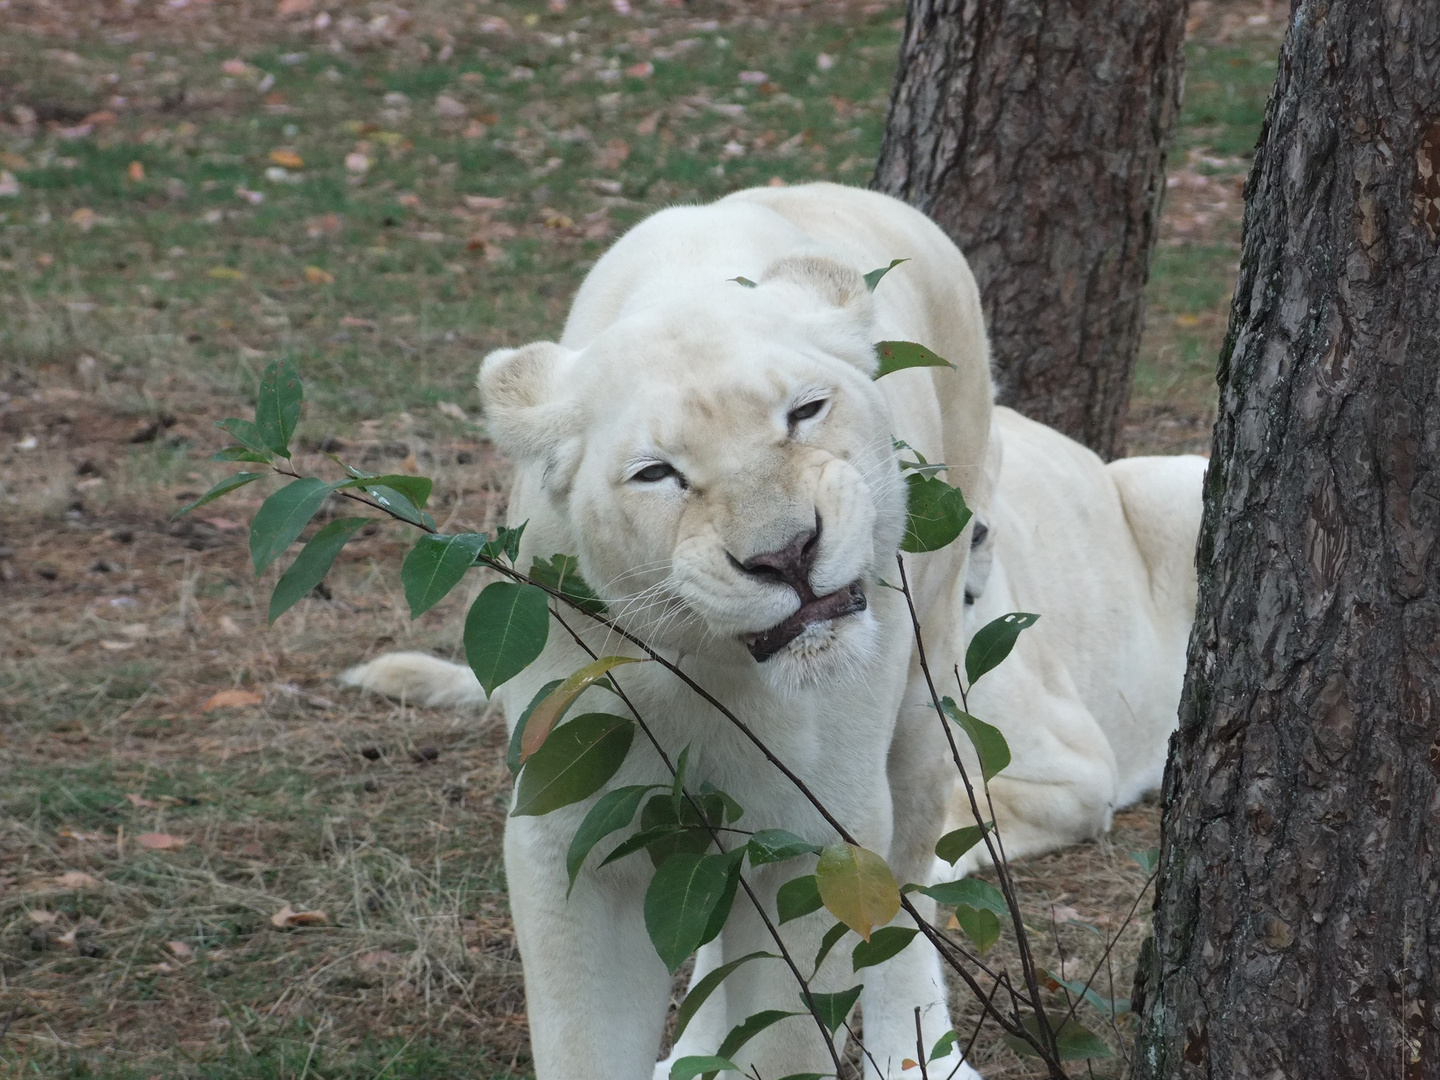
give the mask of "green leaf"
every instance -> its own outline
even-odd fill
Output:
[[[197,500],[188,504],[177,511],[174,516],[178,517],[188,513],[201,506],[267,475],[263,473],[239,472],[219,482]]]
[[[530,717],[542,701],[560,684],[562,680],[551,680],[542,686],[536,693],[518,720],[512,732],[507,755],[507,766],[513,777],[519,773],[522,764],[521,757],[521,748],[524,733]]]
[[[980,761],[983,777],[986,782],[1008,766],[1011,760],[1011,753],[1006,740],[998,729],[961,710],[950,697],[942,698],[943,709],[965,733],[973,746]]]
[[[480,554],[488,558],[499,559],[503,554],[513,566],[517,558],[520,544],[527,522],[514,529],[503,526],[497,527],[495,538],[486,542]]]
[[[480,533],[464,533],[453,535],[427,534],[421,537],[407,555],[401,567],[401,581],[413,620],[433,607],[461,580],[468,569],[475,565],[476,557],[486,538]]]
[[[233,446],[221,450],[211,456],[210,460],[214,461],[233,462],[241,461],[246,462],[269,463],[273,456],[267,452],[256,451],[242,446]]]
[[[381,509],[406,522],[430,530],[435,528],[434,518],[423,510],[416,507],[413,500],[407,492],[382,484],[365,483],[345,485],[350,487],[359,486]]]
[[[822,847],[809,842],[792,833],[782,829],[759,830],[751,836],[747,845],[751,866],[758,866],[768,863],[792,858],[804,854],[820,854]]]
[[[880,360],[879,367],[873,378],[877,379],[899,370],[917,367],[946,367],[954,369],[954,365],[945,360],[927,348],[916,343],[904,341],[880,341],[875,346]]]
[[[954,906],[967,905],[971,907],[987,909],[999,915],[1009,916],[1009,910],[1002,893],[992,885],[982,879],[969,877],[958,880],[922,887],[918,890],[940,903]]]
[[[579,574],[577,560],[572,556],[556,554],[547,562],[534,558],[528,576],[536,582],[550,587],[569,599],[582,609],[593,614],[605,614],[606,606]]]
[[[686,827],[674,824],[667,824],[647,828],[643,828],[615,847],[599,865],[604,866],[668,838],[691,833]],[[704,849],[687,846],[685,850],[691,854],[703,854]],[[652,855],[652,862],[657,866],[665,860]],[[673,849],[666,848],[665,855],[674,854]],[[706,848],[710,838],[706,837]]]
[[[955,919],[961,930],[982,955],[999,940],[1001,929],[999,918],[995,912],[986,908],[977,908],[964,903],[955,908]]]
[[[942,836],[935,846],[936,856],[953,866],[958,859],[982,841],[986,832],[993,828],[993,822],[982,825],[973,825],[954,830]]]
[[[966,652],[965,664],[967,680],[972,687],[979,678],[1002,662],[1010,653],[1020,633],[1037,622],[1040,615],[1022,612],[1013,612],[993,620],[973,635]]]
[[[655,872],[644,898],[644,919],[648,934],[662,961],[672,975],[699,945],[709,925],[711,916],[727,889],[729,876],[727,855],[699,855],[691,853],[680,853],[670,857]]]
[[[732,1057],[746,1043],[757,1034],[776,1023],[791,1016],[807,1015],[803,1012],[779,1010],[766,1010],[753,1014],[729,1031],[718,1050],[720,1057]]]
[[[258,428],[253,422],[239,418],[228,418],[217,422],[216,426],[230,434],[246,449],[254,452],[268,463],[273,456]]]
[[[647,830],[665,827],[672,827],[666,835],[646,845],[652,862],[657,868],[671,855],[680,852],[700,854],[708,850],[712,842],[705,820],[687,800],[682,800],[677,808],[669,793],[654,795],[641,810],[641,828]],[[710,825],[719,825],[723,807],[717,799],[702,800]]]
[[[816,974],[832,949],[846,933],[850,932],[850,928],[843,923],[838,922],[825,933],[817,952],[812,969]]]
[[[777,904],[778,922],[782,924],[820,909],[823,905],[816,883],[815,874],[808,874],[785,883],[777,890]]]
[[[755,951],[712,970],[688,990],[677,1012],[673,1041],[678,1042],[688,1024],[701,1006],[729,974],[747,962],[761,958],[771,958],[780,959],[778,954],[762,951]]]
[[[890,270],[910,260],[906,258],[898,258],[891,261],[888,266],[875,269],[863,275],[864,280],[869,291],[873,292],[880,281]]]
[[[1065,1022],[1055,1033],[1058,1058],[1063,1061],[1114,1056],[1113,1052],[1099,1037],[1074,1020]],[[1038,1051],[1024,1040],[1006,1033],[1002,1038],[1016,1053],[1023,1056],[1040,1057]],[[1023,1020],[1023,1026],[1040,1041],[1040,1031],[1038,1019],[1032,1015]]]
[[[369,519],[356,517],[334,519],[314,534],[281,577],[273,591],[269,607],[269,621],[272,625],[278,617],[305,596],[323,580],[342,548]]]
[[[958,1032],[951,1030],[943,1034],[936,1042],[927,1060],[932,1062],[946,1056],[959,1038]]]
[[[553,728],[577,698],[587,689],[601,680],[611,669],[624,664],[642,662],[639,658],[611,656],[600,658],[573,672],[543,701],[532,711],[521,744],[521,759],[522,763],[542,746]]]
[[[513,816],[538,816],[582,800],[598,791],[619,769],[631,744],[635,727],[633,720],[611,714],[591,713],[582,715],[559,727],[538,751],[527,760],[519,778]]]
[[[680,816],[682,803],[686,802],[684,795],[684,781],[688,766],[689,746],[688,743],[681,751],[676,762],[675,772],[672,780],[671,791],[672,804],[677,818]]]
[[[715,939],[722,931],[732,909],[735,896],[738,890],[741,868],[743,864],[744,849],[740,848],[717,856],[724,860],[727,875],[727,885],[712,913],[700,942],[701,947]]]
[[[590,852],[599,841],[631,823],[645,794],[653,789],[656,785],[637,785],[615,789],[602,796],[589,811],[574,836],[567,852],[568,894],[573,888],[579,871]]]
[[[758,287],[756,282],[742,276],[738,276],[727,280],[738,283],[744,287],[752,289]]]
[[[732,824],[739,820],[744,815],[744,810],[731,796],[717,788],[707,781],[701,784],[699,790],[702,795],[713,795],[719,798],[723,804],[725,817],[725,821]]]
[[[548,597],[544,591],[532,585],[507,582],[495,582],[486,587],[475,600],[467,616],[463,637],[467,660],[488,695],[535,660],[543,650],[548,637],[549,623]]]
[[[913,927],[888,926],[875,931],[870,940],[858,943],[852,951],[852,964],[855,971],[882,963],[902,951],[911,941],[919,931]]]
[[[837,843],[825,847],[820,854],[815,874],[818,891],[826,909],[869,942],[873,929],[891,922],[900,907],[900,893],[892,872],[882,857],[869,849],[845,843]]]
[[[1153,848],[1142,851],[1131,853],[1130,857],[1147,874],[1154,872],[1159,860],[1159,848]]]
[[[267,498],[251,521],[250,550],[256,573],[260,573],[288,549],[319,510],[333,489],[318,478],[307,477],[296,479]]]
[[[300,417],[303,389],[294,364],[288,358],[270,363],[262,375],[256,409],[255,427],[265,447],[288,460],[291,456],[289,446]]]
[[[341,485],[346,488],[360,488],[383,487],[400,494],[417,511],[423,510],[433,488],[433,481],[429,478],[405,474],[390,474],[375,476],[366,474]]]
[[[1037,968],[1037,974],[1043,983],[1047,980],[1063,987],[1073,995],[1081,998],[1109,1017],[1116,1017],[1130,1011],[1131,1003],[1129,998],[1107,999],[1081,981],[1064,979],[1043,968]]]
[[[688,1056],[677,1059],[672,1065],[669,1076],[671,1080],[690,1080],[703,1074],[719,1071],[727,1071],[742,1072],[740,1066],[720,1056],[709,1055],[707,1056]]]
[[[950,544],[960,535],[971,516],[960,490],[933,476],[927,477],[914,471],[905,476],[908,487],[908,515],[905,535],[901,542],[902,550],[912,553],[922,553],[940,549]]]
[[[827,994],[802,992],[801,997],[807,1007],[812,1008],[832,1035],[845,1021],[863,989],[863,984],[840,992]]]

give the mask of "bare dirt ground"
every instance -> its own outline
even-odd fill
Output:
[[[508,791],[502,719],[365,699],[335,685],[340,668],[386,649],[411,646],[453,656],[478,579],[414,623],[397,588],[402,529],[380,524],[345,548],[326,588],[269,627],[264,614],[277,568],[256,581],[246,551],[246,521],[261,499],[243,492],[177,522],[170,515],[225,471],[206,459],[225,442],[211,421],[248,412],[247,395],[219,371],[231,349],[269,349],[255,311],[206,300],[193,321],[167,327],[164,362],[147,365],[94,338],[112,328],[56,279],[43,242],[12,234],[1,253],[18,276],[0,280],[10,329],[0,380],[0,912],[0,1075],[140,1077],[526,1076],[528,1065],[523,992],[498,861]],[[1191,93],[1214,97],[1214,117],[1187,130],[1173,158],[1149,332],[1128,435],[1136,452],[1206,449],[1215,363],[1228,304],[1227,266],[1237,255],[1245,142],[1225,143],[1232,62],[1273,49],[1283,14],[1276,4],[1193,4]],[[340,55],[436,55],[490,18],[524,27],[531,11],[486,5],[344,6],[295,0],[259,3],[0,0],[0,21],[9,50],[131,53],[203,46],[234,53],[318,46],[317,19],[331,10]],[[1157,809],[1145,805],[1119,814],[1109,838],[1020,865],[1027,917],[1046,968],[1082,982],[1119,932],[1095,986],[1105,998],[1125,998],[1146,920],[1145,873],[1130,856],[1157,843]],[[435,513],[444,528],[490,529],[504,517],[505,468],[466,413],[462,374],[435,378],[459,409],[421,398],[366,416],[371,404],[314,406],[302,429],[302,468],[328,468],[322,448],[360,464],[436,477]],[[558,285],[536,292],[514,332],[526,336],[550,322],[610,227],[583,237],[583,215],[607,208],[622,225],[645,207],[623,175],[566,204],[558,193],[470,248],[483,264],[503,244],[517,245],[490,265],[539,280],[549,264],[526,264],[525,236],[574,232]],[[331,310],[314,354],[332,385],[346,350],[396,340],[385,379],[424,335],[410,322],[388,323]],[[433,333],[434,370],[469,370],[482,340],[466,339],[463,310]],[[988,1030],[976,1041],[972,1061],[991,1079],[1039,1075]],[[771,8],[716,5],[692,19],[764,36]],[[482,267],[378,286],[424,293],[445,275],[478,294],[505,286]],[[120,263],[136,254],[56,205],[94,257]],[[796,143],[835,175],[852,155]],[[215,98],[217,117],[281,107]],[[292,314],[325,304],[296,288],[280,295]],[[15,126],[12,154],[34,165],[38,145]],[[862,9],[887,34],[900,10],[892,3]],[[776,148],[787,132],[717,135]],[[788,20],[824,19],[818,5],[780,5]],[[87,121],[61,114],[33,120],[43,131]],[[638,148],[649,104],[622,131]],[[1009,936],[988,956],[991,964],[1015,963]],[[201,264],[178,262],[180,280],[216,275]],[[1119,1057],[1093,1063],[1093,1075],[1120,1075]],[[978,1010],[960,1005],[956,1027],[966,1036]],[[1128,1036],[1123,1016],[1107,1035],[1118,1050]],[[756,174],[800,165],[779,153]],[[128,303],[169,319],[142,291]],[[612,136],[597,125],[587,136],[602,151]]]

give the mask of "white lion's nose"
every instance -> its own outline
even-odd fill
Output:
[[[818,548],[820,523],[817,515],[816,527],[797,533],[783,548],[753,556],[737,565],[746,573],[759,578],[774,580],[790,586],[804,602],[814,597],[808,582]]]

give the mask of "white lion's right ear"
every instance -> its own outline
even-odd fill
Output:
[[[496,445],[515,461],[554,459],[561,445],[574,435],[577,425],[574,405],[564,399],[557,389],[563,385],[563,376],[577,355],[574,351],[552,342],[536,342],[515,349],[505,348],[493,351],[483,359],[477,380],[488,430]]]

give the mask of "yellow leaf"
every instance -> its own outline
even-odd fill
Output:
[[[202,707],[202,711],[206,712],[220,708],[233,708],[260,704],[263,700],[263,695],[255,692],[238,689],[232,689],[217,693],[208,700]]]
[[[246,276],[244,272],[234,268],[221,266],[209,268],[208,276],[217,280],[236,281],[243,280]]]
[[[299,154],[289,148],[281,148],[270,151],[269,160],[276,165],[289,169],[300,169],[304,167],[304,162]]]
[[[574,672],[543,700],[538,705],[527,720],[521,743],[521,762],[525,761],[542,746],[555,724],[563,713],[584,690],[591,686],[613,668],[623,664],[640,662],[639,658],[611,656],[600,658]]]
[[[902,1070],[909,1070],[918,1068],[918,1064],[914,1059],[906,1058],[901,1060]]]
[[[310,283],[316,285],[327,284],[331,284],[335,281],[333,275],[319,267],[311,265],[305,267],[304,272],[306,280]]]
[[[1179,326],[1187,328],[1198,326],[1201,321],[1200,317],[1196,315],[1187,313],[1175,316],[1175,323]]]
[[[816,883],[823,905],[840,921],[869,942],[873,929],[890,923],[900,908],[899,888],[889,867],[878,854],[859,846],[839,843],[827,846],[821,853],[816,870]]]

